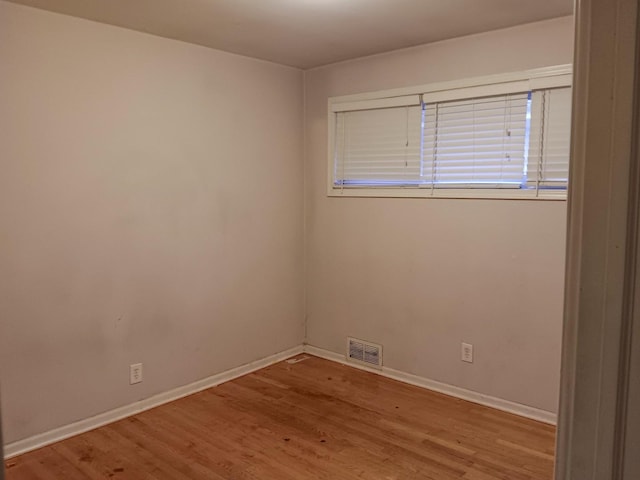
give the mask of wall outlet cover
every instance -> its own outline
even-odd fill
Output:
[[[468,363],[473,363],[473,345],[471,344],[466,343],[462,343],[461,356],[461,360]]]
[[[139,364],[134,364],[130,365],[130,384],[133,385],[139,383],[141,383],[143,379],[143,364],[141,363],[137,363]]]

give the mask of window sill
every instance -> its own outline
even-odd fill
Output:
[[[437,198],[460,199],[486,199],[509,200],[540,200],[567,201],[567,190],[542,190],[537,192],[533,190],[509,189],[437,189],[408,187],[384,188],[336,188],[330,187],[327,193],[328,197],[368,197],[391,198]]]

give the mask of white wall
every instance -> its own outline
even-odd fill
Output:
[[[327,165],[327,97],[378,90],[568,63],[572,61],[573,18],[563,18],[432,44],[306,71],[306,280],[307,340],[309,344],[344,354],[345,337],[349,335],[384,344],[385,366],[553,412],[557,409],[561,342],[566,202],[484,200],[336,198],[326,197]],[[460,341],[474,343],[475,364],[460,362]]]
[[[0,1],[0,361],[5,442],[11,442],[105,411],[300,344],[303,340],[302,73],[294,69]],[[128,383],[128,365],[144,362],[144,383],[131,387]]]

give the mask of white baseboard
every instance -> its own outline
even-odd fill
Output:
[[[287,350],[206,378],[192,383],[104,413],[18,441],[5,445],[4,450],[5,460],[65,439],[94,429],[164,404],[221,384],[292,357],[303,352],[303,346],[300,345]]]
[[[381,369],[373,368],[347,361],[345,356],[337,353],[309,345],[304,345],[304,352],[316,356],[386,377],[409,384],[493,408],[556,426],[557,414],[533,407],[502,399],[425,378],[386,367]]]
[[[556,425],[556,417],[554,413],[446,384],[386,367],[376,369],[346,361],[345,356],[340,354],[309,345],[300,345],[290,349],[195,382],[101,414],[21,440],[4,445],[4,457],[8,459],[105,425],[218,385],[287,359],[304,352],[319,357],[420,387],[549,424]]]

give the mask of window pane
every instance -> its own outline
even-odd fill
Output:
[[[417,184],[420,180],[422,110],[420,106],[410,106],[381,109],[336,113],[334,185],[392,185]]]
[[[424,138],[424,156],[423,181],[432,184],[437,188],[458,187],[519,188],[524,178],[526,125],[528,93],[438,103],[427,105],[425,113]]]
[[[531,131],[529,144],[528,181],[530,187],[548,188],[559,187],[566,188],[568,180],[570,145],[571,113],[571,88],[557,88],[534,91],[532,95]]]

